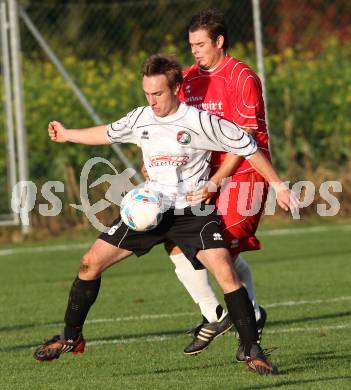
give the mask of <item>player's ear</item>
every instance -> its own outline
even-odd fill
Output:
[[[181,84],[179,83],[178,82],[174,88],[174,92],[173,90],[174,95],[178,95],[181,87]]]
[[[216,40],[216,45],[218,49],[219,49],[223,48],[224,42],[224,37],[223,35],[219,35]]]

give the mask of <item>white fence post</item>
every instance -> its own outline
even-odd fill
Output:
[[[15,117],[17,140],[17,150],[19,173],[19,181],[28,181],[29,173],[28,169],[27,146],[27,140],[24,122],[23,88],[22,75],[20,38],[18,16],[18,6],[16,0],[8,0],[9,9],[10,45],[11,58],[13,81],[13,91],[15,111]],[[22,223],[22,233],[27,234],[31,231],[31,220],[29,215],[29,222],[27,226]],[[21,208],[24,213],[27,208],[25,203],[27,202],[29,197],[27,195],[23,200],[24,203]],[[21,217],[22,222],[26,219]]]
[[[254,27],[255,44],[256,52],[256,58],[258,70],[258,74],[261,80],[262,84],[263,93],[263,97],[265,104],[265,108],[267,128],[268,135],[270,140],[269,123],[268,116],[268,105],[266,93],[265,82],[264,58],[263,49],[262,27],[261,25],[260,2],[260,0],[252,0],[253,17]],[[270,142],[269,140],[269,149],[270,147]]]

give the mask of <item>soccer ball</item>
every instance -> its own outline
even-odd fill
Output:
[[[160,193],[144,188],[137,188],[128,192],[123,198],[121,203],[120,214],[123,221],[128,227],[136,231],[147,231],[155,228],[160,222],[163,216],[162,209],[163,206],[162,201],[162,196]]]

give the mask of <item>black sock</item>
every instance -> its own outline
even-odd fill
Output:
[[[241,288],[230,293],[224,294],[224,298],[227,306],[230,317],[238,332],[240,337],[241,342],[244,344],[245,354],[248,355],[252,344],[257,342],[258,336],[256,321],[253,307],[246,290],[243,286]]]
[[[65,339],[76,339],[80,333],[90,308],[96,300],[99,290],[101,282],[101,278],[94,280],[82,280],[77,277],[73,283],[70,292],[64,320],[65,322],[64,335]]]
[[[219,319],[220,319],[223,313],[223,307],[220,305],[219,304],[216,308],[217,321]]]

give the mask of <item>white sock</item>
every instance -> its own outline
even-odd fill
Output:
[[[217,316],[216,309],[219,304],[212,287],[209,281],[207,269],[199,270],[195,270],[190,262],[183,253],[180,253],[175,255],[170,255],[171,260],[175,265],[175,272],[178,278],[184,286],[196,304],[198,304],[202,314],[209,322],[213,322],[217,321]]]
[[[247,290],[249,298],[253,304],[256,320],[257,322],[261,318],[261,314],[257,302],[254,290],[252,278],[251,270],[249,266],[242,256],[239,254],[238,256],[233,258],[234,266],[235,271],[237,275],[241,282]]]

